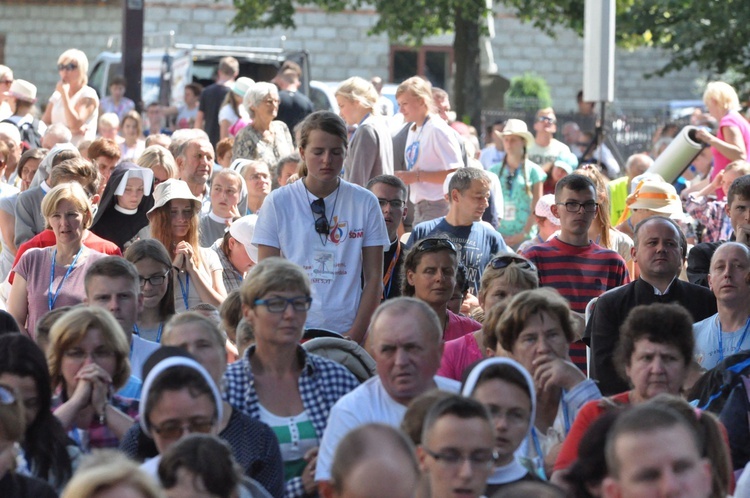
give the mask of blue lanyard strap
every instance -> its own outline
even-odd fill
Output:
[[[189,274],[186,273],[185,283],[183,286],[183,282],[179,274],[177,276],[181,291],[186,310],[190,309],[189,308],[189,287],[190,283]]]
[[[160,322],[157,333],[157,336],[155,340],[156,343],[160,343],[163,330],[163,328],[164,322]],[[133,328],[133,332],[135,335],[140,337],[140,332],[137,323],[134,323]],[[132,351],[132,342],[131,344],[131,353]]]
[[[537,454],[537,474],[541,479],[546,481],[547,477],[544,468],[544,455],[541,448],[541,445],[538,438],[535,427],[532,427],[531,431],[531,435],[535,450]]]
[[[414,142],[411,143],[407,148],[405,153],[405,157],[407,162],[407,170],[411,171],[414,167],[419,157],[421,135],[424,130],[424,126],[429,119],[429,114],[423,122],[419,132]]]
[[[721,323],[719,318],[717,315],[718,331],[718,340],[719,358],[719,362],[724,361],[723,342],[723,333]],[[750,327],[750,316],[746,322],[745,326],[740,339],[736,346],[736,347],[732,354],[737,354],[740,350]]]
[[[73,270],[79,257],[83,250],[83,245],[75,256],[71,264],[68,268],[57,288],[53,294],[53,284],[55,272],[57,249],[53,251],[50,274],[48,293],[48,307],[50,311],[53,310],[56,301],[65,281]]]

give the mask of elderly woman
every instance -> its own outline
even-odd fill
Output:
[[[154,187],[171,178],[178,178],[177,166],[173,156],[167,149],[159,145],[153,145],[146,148],[140,156],[137,161],[138,166],[152,170],[154,175]]]
[[[137,331],[137,337],[159,343],[161,342],[165,324],[175,313],[174,296],[174,280],[171,276],[172,268],[172,260],[164,247],[158,240],[150,239],[142,239],[133,243],[126,251],[124,255],[126,259],[135,265],[140,278],[140,287],[143,297],[143,305],[134,326]]]
[[[7,303],[7,309],[15,319],[23,331],[33,335],[38,320],[46,313],[58,307],[75,305],[83,302],[85,298],[84,279],[87,269],[92,263],[105,255],[84,246],[82,240],[84,232],[91,224],[93,218],[91,205],[87,194],[78,183],[65,183],[52,188],[42,201],[41,209],[48,227],[52,229],[56,238],[56,244],[50,247],[29,249],[20,259],[14,269],[15,275]]]
[[[340,114],[349,127],[356,127],[350,141],[349,150],[344,162],[344,179],[349,182],[365,186],[371,178],[384,174],[393,174],[393,140],[385,118],[378,115],[379,111],[377,104],[379,95],[371,83],[359,77],[353,77],[343,82],[337,90],[335,96],[339,106]]]
[[[495,255],[483,272],[478,295],[479,304],[485,312],[482,329],[445,343],[440,368],[436,374],[460,381],[466,368],[477,361],[489,356],[494,356],[497,346],[495,329],[505,307],[495,307],[495,305],[525,290],[537,289],[539,285],[539,279],[536,267],[524,257],[511,253]]]
[[[456,134],[441,117],[435,114],[431,84],[422,78],[415,76],[401,83],[396,92],[396,98],[405,122],[410,123],[405,145],[404,158],[407,171],[397,171],[395,174],[410,186],[410,200],[415,206],[413,225],[446,215],[449,207],[443,193],[443,184],[448,174],[464,166],[460,144]]]
[[[53,412],[73,440],[86,452],[96,448],[117,447],[118,441],[132,425],[138,408],[138,401],[111,394],[125,385],[130,375],[129,355],[130,349],[125,333],[110,313],[103,308],[93,307],[78,307],[66,313],[55,322],[50,331],[50,344],[48,350],[48,362],[54,398],[52,404]]]
[[[313,302],[307,326],[342,333],[358,342],[364,340],[371,315],[380,302],[382,294],[383,252],[390,245],[383,216],[376,197],[364,188],[348,183],[340,178],[348,143],[346,126],[342,119],[331,112],[319,111],[310,115],[298,125],[300,153],[303,161],[300,180],[271,192],[264,201],[251,243],[258,245],[258,256],[261,261],[267,257],[281,255],[305,268],[313,282]]]
[[[283,494],[283,470],[279,446],[275,436],[269,427],[253,419],[248,415],[232,408],[225,400],[222,404],[222,418],[218,422],[218,437],[228,442],[236,459],[246,475],[258,481],[274,496],[280,498]],[[222,378],[227,366],[224,335],[213,321],[196,312],[187,312],[174,317],[165,327],[162,344],[187,351],[208,373],[215,385],[220,386]],[[130,457],[140,460],[156,456],[156,448],[145,443],[141,426],[133,426],[121,441],[120,448]]]
[[[679,395],[688,374],[688,368],[693,356],[695,342],[692,327],[692,316],[680,305],[656,303],[632,308],[620,330],[620,340],[613,360],[621,376],[627,378],[633,389],[602,400],[592,401],[586,404],[577,415],[555,464],[555,471],[567,469],[576,459],[580,440],[592,422],[613,405],[633,405],[642,403],[662,393]]]
[[[177,283],[175,287],[175,310],[184,311],[201,302],[219,307],[226,295],[222,275],[222,267],[217,255],[209,249],[200,247],[199,240],[199,217],[201,202],[192,194],[188,185],[182,180],[170,179],[159,184],[154,190],[154,207],[148,211],[152,237],[161,242],[170,253]]]
[[[543,185],[547,175],[541,167],[527,158],[528,148],[532,145],[534,138],[524,121],[516,119],[509,119],[501,133],[506,154],[501,163],[493,166],[490,171],[498,175],[501,181],[505,212],[498,230],[503,236],[506,243],[510,246],[516,247],[526,240],[532,238],[532,232],[535,222],[535,217],[531,215],[537,203],[543,193]]]
[[[278,91],[275,85],[265,82],[259,82],[250,86],[244,96],[243,105],[247,110],[252,123],[244,128],[237,134],[233,148],[233,159],[240,158],[262,160],[267,164],[275,164],[283,157],[293,153],[294,146],[290,132],[285,123],[275,120],[278,113],[279,101]]]
[[[404,258],[402,292],[402,296],[415,297],[425,302],[436,312],[443,327],[442,336],[444,341],[460,338],[481,328],[481,324],[470,318],[456,314],[449,310],[447,306],[452,297],[456,283],[456,278],[458,251],[457,247],[448,238],[428,238],[420,240],[411,248]]]
[[[517,456],[528,459],[540,476],[549,475],[556,453],[556,448],[567,436],[578,412],[586,402],[601,399],[601,394],[594,381],[588,379],[570,360],[568,353],[570,344],[575,339],[570,309],[567,301],[552,289],[540,288],[519,293],[511,300],[503,314],[496,329],[498,340],[497,355],[510,355],[531,374],[536,392],[536,411],[530,436],[519,450]]]
[[[286,496],[301,496],[315,491],[314,472],[317,452],[331,408],[338,399],[359,385],[357,379],[343,366],[305,351],[299,344],[304,331],[304,323],[312,300],[309,280],[305,272],[295,264],[279,258],[269,258],[262,261],[251,270],[241,289],[242,306],[245,320],[251,324],[255,335],[255,344],[249,347],[241,359],[229,366],[224,377],[226,385],[226,398],[233,408],[267,424],[276,432],[293,435],[292,444],[281,447],[286,479]]]
[[[711,116],[719,122],[719,128],[715,136],[705,130],[699,129],[696,133],[696,138],[705,144],[710,146],[713,154],[714,162],[710,177],[711,181],[731,162],[737,160],[747,160],[750,156],[750,125],[744,117],[738,112],[741,108],[738,96],[733,87],[723,82],[718,81],[708,83],[703,96],[703,100]],[[717,192],[717,200],[724,200],[726,193],[720,188]]]
[[[136,111],[128,111],[122,119],[121,124],[122,133],[124,140],[120,145],[121,156],[120,159],[124,161],[137,161],[145,149],[145,140],[143,137],[143,124],[140,114]]]
[[[75,49],[69,49],[59,56],[57,66],[60,78],[45,110],[42,120],[47,125],[60,123],[64,125],[73,133],[72,143],[77,146],[82,140],[92,140],[96,139],[99,100],[95,90],[87,85],[88,79],[88,59],[82,51]]]
[[[56,490],[61,491],[72,475],[78,462],[80,451],[68,437],[60,422],[54,416],[51,409],[52,394],[49,372],[45,356],[38,346],[29,338],[20,334],[5,334],[0,337],[0,384],[11,387],[24,405],[25,432],[20,448],[26,467],[18,470],[50,483]]]

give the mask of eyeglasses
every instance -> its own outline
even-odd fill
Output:
[[[556,119],[546,116],[540,116],[537,118],[537,122],[544,122],[550,124],[556,124]]]
[[[589,202],[581,203],[573,201],[562,203],[555,203],[558,205],[564,205],[567,211],[572,213],[576,213],[580,211],[581,207],[583,207],[584,211],[588,213],[595,213],[598,207],[598,203],[594,202]]]
[[[153,287],[159,286],[163,284],[170,272],[170,270],[167,270],[166,274],[153,276],[148,278],[142,277],[139,278],[140,282],[140,286],[143,287],[148,283]]]
[[[255,305],[265,305],[269,312],[274,313],[283,313],[291,303],[293,310],[298,311],[307,311],[311,308],[312,298],[308,296],[299,296],[301,297],[287,298],[276,297],[267,299],[256,299],[254,302]]]
[[[109,349],[98,349],[91,352],[88,352],[78,348],[67,350],[62,354],[66,358],[77,361],[82,361],[89,357],[95,361],[107,360],[114,357],[114,352]]]
[[[0,384],[0,405],[10,405],[16,402],[16,396],[11,388]]]
[[[490,267],[497,270],[505,268],[511,265],[514,265],[522,269],[528,269],[536,272],[537,268],[533,263],[526,259],[518,256],[508,255],[498,256],[492,259],[489,264]]]
[[[435,452],[423,446],[424,451],[433,458],[447,467],[456,468],[462,466],[464,462],[468,461],[471,466],[478,468],[484,467],[487,468],[493,466],[497,456],[496,452],[488,450],[480,450],[472,452],[468,455],[464,455],[458,451],[450,450],[439,452]]]
[[[184,422],[172,421],[166,422],[159,426],[153,426],[151,429],[165,439],[179,439],[185,432],[192,433],[209,433],[214,425],[214,419],[194,418]]]
[[[311,203],[311,207],[313,214],[317,217],[315,221],[315,231],[320,234],[328,235],[330,229],[326,215],[325,203],[323,198],[319,198]]]
[[[450,240],[446,238],[428,238],[420,241],[414,246],[414,250],[418,252],[430,251],[434,251],[442,249],[447,249],[452,251],[456,254],[458,254],[458,249],[456,245]]]
[[[387,205],[394,209],[400,209],[405,205],[405,201],[398,199],[393,199],[389,200],[380,198],[378,198],[378,202],[381,208],[383,208]]]
[[[77,70],[78,66],[76,63],[70,62],[72,63],[62,64],[58,64],[57,67],[58,71],[64,71],[62,70],[71,71]]]

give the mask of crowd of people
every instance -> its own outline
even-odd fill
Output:
[[[340,114],[318,111],[300,90],[300,66],[287,61],[269,83],[240,76],[236,59],[222,58],[212,86],[186,85],[183,105],[168,108],[149,102],[143,116],[124,94],[126,79],[116,76],[102,99],[87,84],[88,60],[73,48],[58,57],[59,83],[39,114],[36,86],[0,66],[0,493],[9,497],[396,497],[750,497],[748,402],[750,365],[750,130],[734,88],[723,82],[708,83],[704,96],[706,111],[693,114],[696,136],[705,146],[677,180],[653,173],[653,163],[679,130],[666,126],[654,138],[654,149],[630,156],[622,169],[604,144],[591,143],[587,120],[565,123],[559,134],[553,108],[539,109],[531,126],[517,118],[490,124],[484,134],[456,120],[447,92],[416,76],[398,84],[397,110],[379,94],[380,79],[349,78],[335,92]],[[594,111],[579,95],[581,114]]]

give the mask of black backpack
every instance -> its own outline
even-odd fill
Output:
[[[697,401],[696,407],[702,410],[706,410],[718,415],[722,410],[730,394],[737,385],[743,385],[743,376],[750,377],[750,351],[744,351],[727,357],[713,368],[701,376],[687,395],[687,399]]]
[[[11,119],[6,119],[2,121],[3,123],[7,122],[17,126],[20,132],[22,142],[24,142],[24,151],[41,147],[42,137],[38,130],[39,128],[39,119],[34,118],[32,122],[24,122],[20,125],[16,125]]]

